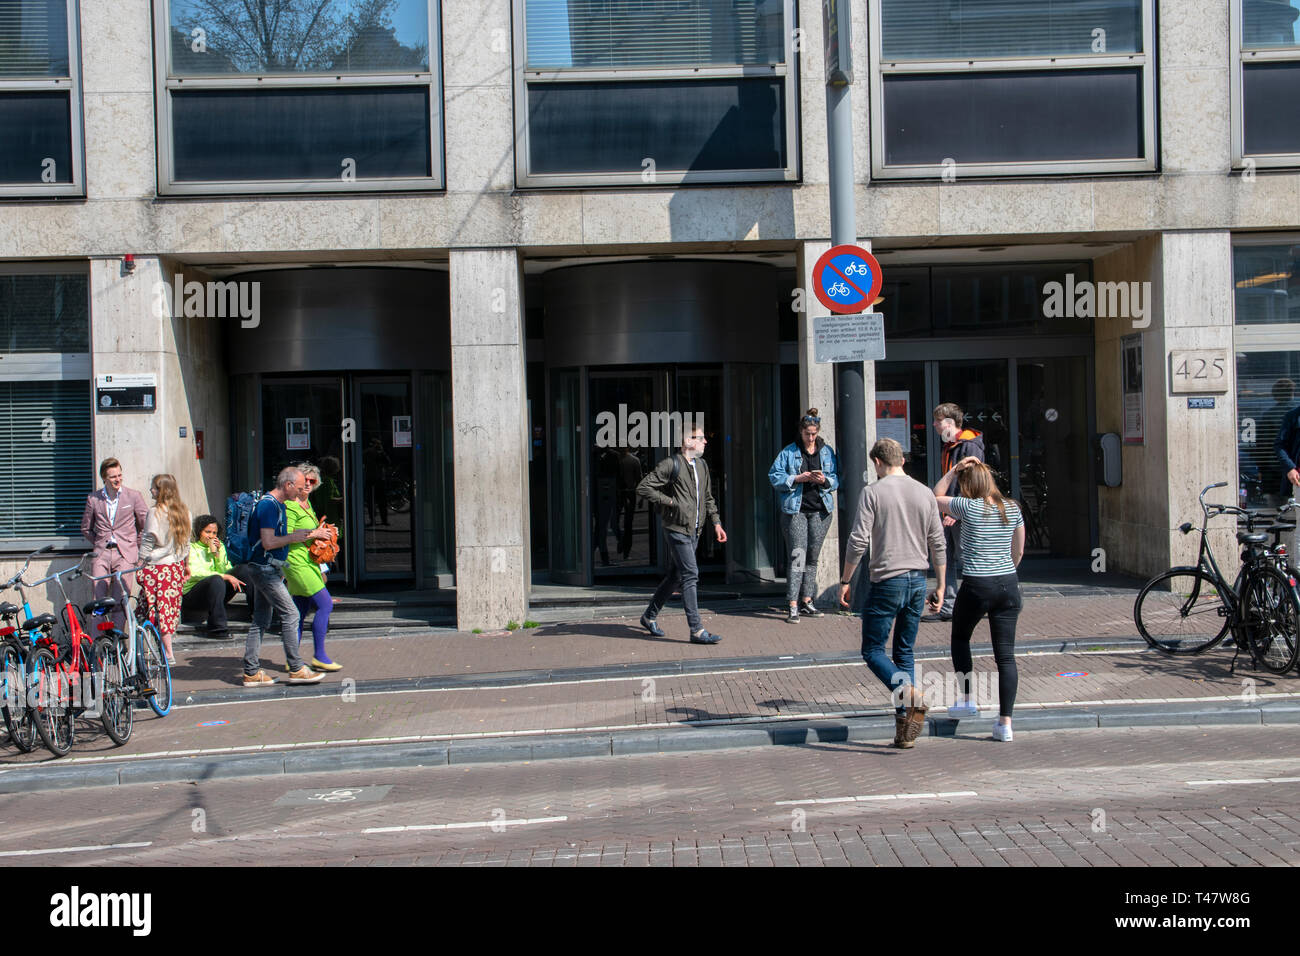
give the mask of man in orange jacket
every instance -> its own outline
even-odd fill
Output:
[[[969,456],[978,458],[982,462],[986,459],[982,432],[962,428],[964,415],[960,407],[953,403],[943,403],[936,407],[933,414],[933,424],[943,443],[939,474],[944,476],[954,464]],[[943,518],[947,559],[946,579],[942,605],[938,612],[921,619],[928,622],[950,621],[962,570],[959,537],[960,528],[956,519],[949,516]]]

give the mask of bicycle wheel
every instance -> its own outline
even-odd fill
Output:
[[[1134,618],[1140,634],[1153,647],[1169,654],[1196,654],[1208,649],[1221,641],[1228,632],[1230,623],[1229,607],[1218,586],[1211,577],[1198,568],[1170,569],[1144,585],[1135,603]]]
[[[3,720],[10,739],[21,753],[30,753],[34,748],[37,736],[27,704],[25,680],[26,667],[22,653],[18,647],[6,642],[0,655],[0,678],[3,682],[0,692],[3,696],[0,701],[3,705]]]
[[[38,647],[28,657],[28,685],[31,690],[31,708],[36,729],[44,745],[57,756],[67,755],[72,745],[74,716],[71,695],[71,683],[59,669],[53,652],[48,647]]]
[[[159,716],[166,716],[172,706],[172,689],[169,665],[166,660],[159,634],[151,622],[147,621],[139,625],[138,632],[140,643],[140,658],[137,663],[142,669],[148,684],[156,693],[148,698],[149,707]]]
[[[134,708],[125,685],[125,675],[120,657],[120,647],[116,638],[102,637],[95,641],[93,658],[95,671],[99,674],[102,681],[100,701],[101,719],[106,732],[117,745],[125,744],[130,738],[133,730]]]
[[[1300,628],[1300,601],[1286,576],[1272,566],[1255,569],[1246,585],[1242,608],[1242,622],[1253,658],[1264,670],[1283,675],[1295,665],[1300,644],[1297,633]]]

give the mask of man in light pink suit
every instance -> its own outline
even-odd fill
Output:
[[[138,491],[123,487],[123,471],[117,459],[108,457],[101,464],[99,471],[104,487],[88,496],[81,526],[82,535],[94,546],[90,574],[99,576],[135,566],[138,559],[139,538],[145,526],[148,510],[145,500]],[[120,628],[125,624],[124,597],[112,579],[94,582],[94,597],[101,598],[111,593],[120,603],[111,616]],[[133,582],[133,575],[123,575],[128,594]]]

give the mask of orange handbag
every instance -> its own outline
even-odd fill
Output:
[[[339,552],[338,537],[338,530],[337,526],[326,522],[323,514],[319,521],[319,527],[327,530],[330,534],[329,538],[313,540],[309,547],[309,553],[312,560],[319,565],[332,562],[336,559]]]

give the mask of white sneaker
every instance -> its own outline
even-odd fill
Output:
[[[1013,736],[1012,728],[1010,724],[1003,724],[999,722],[994,725],[992,732],[992,736],[994,740],[1004,742],[1013,742]]]
[[[978,707],[968,698],[958,698],[957,703],[953,706],[947,708],[947,716],[952,719],[971,718],[977,718],[979,715]]]

